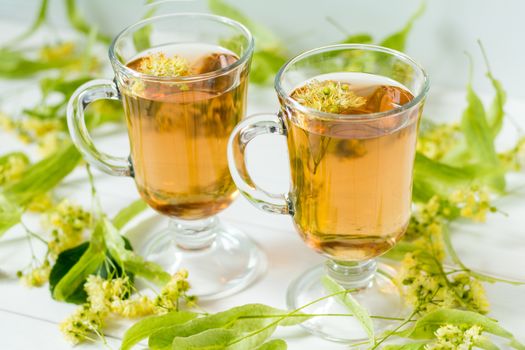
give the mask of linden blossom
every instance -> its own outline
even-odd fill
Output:
[[[364,106],[367,102],[366,98],[356,95],[350,88],[350,84],[331,80],[320,81],[316,80],[312,80],[303,86],[295,90],[291,96],[301,104],[307,107],[315,109],[323,112],[336,113],[341,113],[351,108],[358,108]]]
[[[137,70],[141,73],[159,77],[174,77],[190,75],[191,72],[189,62],[182,57],[175,55],[168,57],[163,52],[158,52],[142,58],[138,67]]]

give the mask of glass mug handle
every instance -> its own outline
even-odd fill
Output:
[[[258,208],[271,213],[286,214],[291,214],[291,208],[286,194],[275,194],[267,192],[256,185],[249,174],[246,164],[246,158],[245,153],[248,143],[258,136],[268,134],[273,134],[286,136],[286,129],[281,118],[276,114],[266,114],[255,114],[241,121],[233,130],[228,143],[228,162],[231,176],[239,190],[252,204]]]
[[[83,156],[90,164],[111,175],[120,176],[132,176],[132,167],[128,158],[109,155],[101,152],[96,148],[86,126],[85,116],[84,112],[90,103],[101,99],[120,100],[120,93],[114,81],[103,79],[97,79],[88,82],[79,87],[74,93],[69,101],[67,108],[67,123],[72,140]]]

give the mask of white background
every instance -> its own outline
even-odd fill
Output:
[[[426,109],[426,114],[435,118],[451,119],[459,116],[464,105],[463,87],[467,78],[465,50],[472,52],[481,63],[474,40],[481,37],[489,53],[493,69],[511,95],[506,111],[524,128],[525,92],[520,83],[525,77],[525,67],[523,63],[525,24],[525,1],[473,1],[429,0],[426,14],[415,26],[409,41],[408,52],[428,68],[434,83]],[[333,42],[344,37],[323,19],[328,15],[334,17],[352,33],[368,31],[381,37],[401,27],[420,2],[395,0],[371,1],[327,0],[323,2],[266,0],[262,1],[235,1],[237,5],[253,18],[274,28],[288,45],[291,52]],[[13,274],[29,260],[29,250],[19,230],[12,230],[0,242],[0,349],[12,350],[43,349],[70,349],[58,330],[57,324],[73,311],[76,306],[54,302],[46,288],[28,289],[21,286]],[[216,302],[202,304],[208,311],[215,311],[248,302],[262,302],[283,308],[286,287],[293,278],[322,259],[304,245],[294,231],[289,218],[261,213],[240,198],[221,215],[224,220],[245,231],[262,247],[269,259],[269,271],[253,285],[238,295]],[[485,271],[512,278],[525,279],[525,175],[521,173],[510,177],[510,195],[497,201],[496,205],[508,215],[492,215],[486,225],[460,224],[455,226],[454,242],[467,265]],[[282,141],[269,138],[257,141],[250,150],[250,167],[256,180],[271,189],[286,190],[288,179],[285,145]],[[487,286],[493,316],[525,342],[525,288],[498,284]],[[142,6],[140,1],[96,1],[79,1],[86,16],[99,19],[101,27],[114,32],[139,18]],[[104,208],[112,214],[138,196],[131,179],[113,178],[98,172],[96,178]],[[5,40],[23,29],[22,24],[32,18],[37,1],[0,0],[0,39]],[[299,328],[287,331],[279,331],[277,335],[286,337],[290,349],[343,349],[348,348],[309,336]],[[79,169],[73,176],[68,178],[60,193],[89,207],[89,190]],[[272,89],[250,89],[249,113],[274,110],[278,107]],[[126,141],[123,133],[120,138],[97,140],[106,149],[126,153]],[[201,1],[174,3],[165,8],[181,10],[205,10],[205,3]],[[17,93],[11,104],[35,102],[34,91],[28,88]],[[22,147],[12,138],[0,133],[0,153]],[[62,1],[51,0],[55,27],[59,28],[64,24],[60,14]],[[4,96],[27,83],[13,83],[1,81],[0,96]],[[129,322],[124,322],[109,327],[108,335],[119,339]],[[500,145],[515,139],[516,132],[507,124]],[[484,83],[482,66],[478,65],[475,76],[481,91],[489,91]],[[153,228],[140,225],[131,232],[152,232]],[[100,345],[84,345],[79,348],[99,349]],[[116,349],[120,341],[110,339],[110,344]]]
[[[525,79],[525,0],[427,0],[427,9],[423,17],[416,23],[410,36],[407,51],[427,68],[435,85],[460,88],[465,85],[467,78],[467,59],[463,52],[468,51],[474,56],[476,65],[481,71],[483,66],[476,40],[481,39],[486,47],[495,73],[501,79],[511,95],[525,97],[524,83]],[[270,27],[283,39],[292,54],[308,48],[329,44],[343,39],[344,35],[326,20],[327,15],[332,17],[351,33],[369,32],[379,39],[401,28],[420,4],[418,0],[245,0],[228,0],[254,20]],[[114,34],[141,17],[144,0],[77,0],[82,13],[93,23],[97,23],[102,31]],[[40,0],[0,0],[0,18],[27,20],[33,16]],[[180,11],[207,11],[207,2],[203,0],[176,0],[163,3],[159,12]],[[50,0],[53,22],[57,27],[64,26],[64,11],[61,0]],[[481,89],[488,89],[489,85],[478,79]]]

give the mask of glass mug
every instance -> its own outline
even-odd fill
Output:
[[[227,162],[227,142],[232,129],[245,115],[249,67],[254,45],[251,33],[242,25],[230,19],[214,15],[189,13],[164,15],[144,20],[125,29],[114,40],[109,50],[109,57],[115,73],[115,80],[96,80],[86,83],[77,90],[69,102],[67,115],[70,134],[75,144],[89,163],[111,175],[133,177],[140,195],[150,207],[170,219],[168,228],[150,238],[141,251],[147,259],[158,263],[172,274],[180,268],[188,269],[195,294],[202,299],[219,298],[239,290],[255,279],[264,267],[264,257],[256,245],[242,233],[221,224],[215,215],[230,205],[238,193],[229,173]],[[126,117],[131,153],[129,159],[106,154],[97,150],[88,132],[84,118],[84,110],[90,103],[100,99],[122,100]],[[151,52],[159,54],[175,52],[197,57],[195,71],[204,71],[192,75],[173,77],[146,75],[132,68]],[[235,39],[232,51],[227,50],[220,44]],[[138,45],[137,39],[145,33],[149,33],[149,40]]]
[[[287,297],[288,307],[294,309],[329,294],[322,284],[322,277],[327,274],[348,290],[356,290],[351,294],[374,315],[399,316],[404,310],[399,291],[387,272],[393,273],[389,266],[381,266],[378,273],[375,258],[393,247],[405,232],[410,218],[412,179],[418,125],[429,83],[426,72],[409,57],[399,52],[381,47],[369,45],[348,44],[318,48],[297,56],[282,67],[275,80],[275,88],[282,108],[278,114],[259,114],[243,120],[233,131],[228,146],[228,157],[231,174],[241,193],[255,206],[267,212],[291,215],[295,228],[307,245],[328,258],[325,264],[309,270],[290,285]],[[324,74],[385,82],[402,87],[414,95],[410,101],[392,109],[373,113],[351,114],[334,114],[312,109],[302,105],[290,96],[298,87]],[[286,194],[270,194],[256,185],[250,177],[245,163],[245,150],[248,143],[257,136],[266,134],[283,135],[287,141],[291,179],[290,191]],[[313,317],[302,324],[308,330],[323,337],[338,341],[359,341],[368,337],[354,318],[328,317]],[[336,298],[329,298],[302,310],[307,313],[349,313]],[[388,323],[375,319],[375,328],[387,327]]]

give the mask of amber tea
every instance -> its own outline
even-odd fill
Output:
[[[359,261],[377,256],[394,246],[405,230],[410,217],[412,169],[415,152],[417,125],[417,115],[401,120],[395,117],[374,118],[373,113],[387,111],[409,102],[413,97],[409,91],[398,83],[385,77],[362,73],[334,73],[315,77],[293,90],[290,96],[304,106],[325,112],[341,114],[341,119],[324,119],[311,113],[295,110],[286,115],[287,138],[290,158],[292,182],[291,199],[294,210],[294,222],[303,239],[312,247],[336,260]],[[353,117],[344,117],[350,113]]]
[[[129,89],[123,92],[124,107],[127,119],[135,181],[142,197],[152,208],[165,215],[191,220],[209,217],[227,207],[238,193],[229,173],[226,154],[227,141],[230,133],[245,113],[246,74],[241,74],[241,78],[230,73],[212,78],[174,82],[150,81],[146,79],[131,83]],[[236,55],[222,47],[205,44],[177,44],[143,53],[126,65],[137,72],[160,76],[188,76],[209,73],[228,66],[239,59]]]

